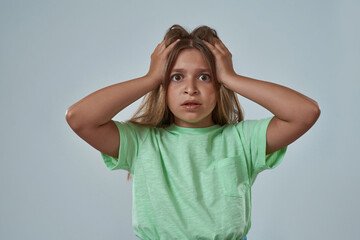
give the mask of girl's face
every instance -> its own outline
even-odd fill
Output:
[[[215,124],[212,119],[212,112],[216,105],[217,97],[217,91],[215,81],[211,74],[210,67],[202,53],[196,49],[184,49],[179,54],[175,62],[170,75],[170,82],[167,91],[167,103],[170,110],[174,116],[174,123],[180,127],[197,128],[209,127]],[[197,105],[183,105],[187,101],[192,101]]]

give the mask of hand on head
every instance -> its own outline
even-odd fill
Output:
[[[147,73],[147,77],[148,76],[159,84],[164,84],[165,77],[165,73],[166,69],[165,68],[168,55],[176,44],[181,39],[177,39],[167,47],[165,45],[165,40],[158,44],[151,56],[151,60],[149,72]]]
[[[216,38],[214,38],[214,45],[213,45],[208,42],[204,40],[203,41],[213,54],[215,58],[216,72],[217,78],[220,83],[224,84],[224,80],[229,78],[231,76],[236,75],[236,74],[233,67],[232,60],[232,55],[225,45],[224,45],[220,39]]]

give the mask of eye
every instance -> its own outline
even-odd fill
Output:
[[[200,76],[200,80],[209,82],[210,80],[211,82],[211,78],[210,75],[206,74],[201,74]],[[183,77],[179,74],[175,74],[171,76],[171,80],[175,81],[176,82],[180,81],[182,78]]]
[[[177,81],[176,82],[180,80],[180,79],[178,78],[182,76],[178,74],[173,75],[171,76],[171,80]],[[176,79],[173,77],[178,77]]]
[[[211,77],[207,74],[204,74],[200,75],[201,80],[206,81],[210,81],[211,79]],[[206,76],[204,79],[203,76]]]

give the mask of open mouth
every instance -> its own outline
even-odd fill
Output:
[[[185,109],[190,110],[194,110],[200,107],[202,105],[200,104],[190,103],[188,104],[184,104],[182,105]]]

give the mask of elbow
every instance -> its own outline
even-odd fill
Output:
[[[307,115],[307,116],[306,124],[311,126],[315,124],[315,123],[318,119],[320,117],[321,111],[321,110],[317,102],[314,101],[314,105],[313,106],[309,111]]]
[[[313,112],[314,116],[316,119],[316,121],[319,117],[321,113],[321,110],[319,105],[316,101],[315,104]]]
[[[65,119],[69,125],[70,124],[70,120],[71,121],[73,117],[73,113],[71,112],[70,108],[68,108],[65,113]]]
[[[80,124],[76,120],[77,116],[76,118],[76,114],[72,108],[70,107],[66,110],[65,115],[65,119],[69,126],[75,131],[76,131],[80,128]]]

